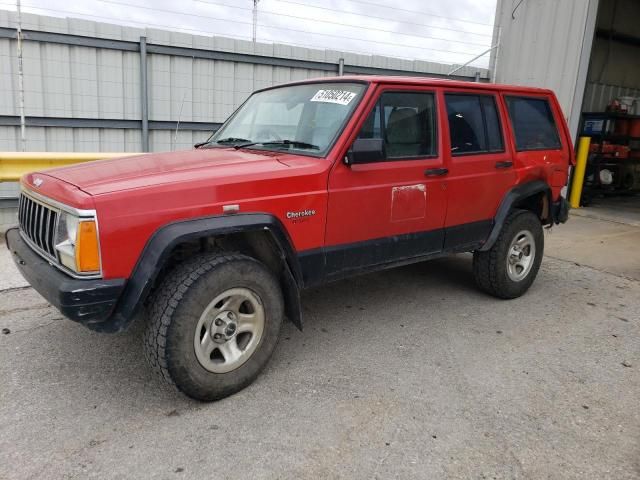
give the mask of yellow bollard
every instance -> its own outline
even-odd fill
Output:
[[[583,185],[590,143],[590,137],[582,136],[579,141],[576,158],[576,164],[571,187],[570,198],[570,204],[572,208],[579,208]]]

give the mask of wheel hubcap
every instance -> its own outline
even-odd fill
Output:
[[[534,263],[536,251],[535,248],[535,242],[532,233],[526,230],[522,230],[514,238],[508,250],[507,259],[507,274],[512,281],[518,282],[527,277]]]
[[[256,349],[261,339],[264,329],[265,314],[260,297],[250,289],[244,288],[234,288],[225,291],[212,300],[201,315],[197,325],[194,337],[194,347],[197,359],[204,369],[214,373],[227,373],[239,367],[247,361]]]

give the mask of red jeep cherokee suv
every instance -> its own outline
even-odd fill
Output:
[[[188,395],[201,400],[221,399],[248,385],[266,364],[276,344],[284,317],[302,328],[300,290],[353,275],[462,252],[473,252],[473,270],[478,286],[496,298],[520,297],[534,281],[543,256],[543,226],[567,221],[568,205],[561,195],[573,154],[567,127],[555,96],[548,90],[420,78],[350,76],[303,81],[257,91],[206,141],[191,151],[154,154],[95,162],[28,174],[22,180],[18,228],[7,231],[7,242],[19,269],[34,288],[67,317],[99,332],[118,332],[126,329],[138,312],[148,319],[144,347],[150,364],[162,378]]]

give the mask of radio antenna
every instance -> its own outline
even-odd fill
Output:
[[[187,92],[187,90],[185,89],[181,103],[177,122],[176,127],[174,138],[174,150],[177,149],[177,139],[181,118],[183,108]]]

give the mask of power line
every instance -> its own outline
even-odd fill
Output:
[[[394,10],[407,12],[409,13],[435,17],[454,21],[493,27],[493,25],[485,23],[468,20],[460,19],[453,17],[444,16],[436,14],[432,14],[424,13],[419,11],[400,8],[395,5],[393,6],[385,5],[373,2],[362,0],[347,0],[352,2],[381,8],[385,8]]]
[[[273,0],[277,2],[289,4],[328,11],[334,13],[339,13],[380,20],[389,21],[390,19],[386,17],[372,15],[368,13],[367,14],[342,10],[308,4],[290,0]],[[470,31],[432,25],[428,25],[423,23],[414,22],[403,20],[393,19],[394,22],[399,23],[423,27],[427,27],[431,29],[444,30],[471,35],[486,37],[492,37],[492,34],[485,34],[473,32]],[[202,2],[206,4],[210,2]],[[203,1],[201,0],[193,0],[196,1]]]
[[[357,37],[353,37],[342,35],[336,35],[327,33],[306,31],[308,30],[293,29],[288,27],[274,26],[258,23],[257,25],[265,28],[289,31],[299,33],[303,33],[350,40],[361,41],[372,43],[409,48],[464,55],[472,55],[476,52],[436,49],[420,46],[414,46],[392,42],[388,42]],[[222,21],[229,21],[241,24],[253,25],[253,22],[248,22],[204,15],[190,14],[167,9],[162,9],[126,3],[115,0],[97,0],[101,2],[154,11],[187,16]],[[240,7],[222,4],[215,4],[216,5],[245,10],[251,10],[250,8],[244,7]],[[203,2],[202,3],[214,4],[213,2]],[[295,17],[299,19],[304,17]],[[478,45],[482,47],[487,45]]]
[[[259,24],[263,28],[296,32],[364,42],[385,45],[395,46],[412,49],[427,50],[444,53],[449,53],[457,55],[470,55],[474,52],[468,52],[439,49],[432,49],[420,46],[414,46],[390,42],[385,42],[353,37],[328,34],[317,32],[310,32],[302,30]],[[66,14],[77,15],[120,23],[124,21],[122,19],[110,17],[89,14],[81,12],[58,9],[53,9],[31,5],[25,5],[25,7],[37,10]],[[214,35],[218,35],[221,33],[204,30],[185,27],[179,27],[147,22],[143,22],[127,19],[123,22],[145,26],[165,28],[169,30],[174,30],[194,32],[202,34]],[[206,18],[220,21],[251,25],[251,22],[247,22],[225,18],[188,14],[171,10],[165,10],[154,8],[127,4],[127,6],[158,11],[163,11],[167,13]],[[323,48],[312,44],[287,42],[286,43],[294,46],[298,46],[316,48]],[[370,50],[369,52],[340,48],[341,51],[358,54],[371,55]],[[233,34],[228,34],[229,37],[241,39],[250,39],[252,37]],[[415,61],[416,57],[407,57],[394,54],[394,57]],[[13,7],[14,4],[0,2],[1,4]],[[106,3],[124,4],[111,0]]]
[[[413,46],[405,44],[368,39],[357,37],[353,37],[342,35],[337,35],[319,32],[311,32],[306,30],[294,29],[286,27],[274,26],[258,23],[257,25],[264,28],[290,31],[298,33],[303,33],[357,41],[408,48],[464,55],[472,55],[476,52],[436,49],[420,46]],[[114,0],[97,0],[101,2],[125,6],[158,12],[162,12],[174,15],[176,14],[185,16],[215,20],[220,21],[229,21],[240,24],[253,25],[253,22],[248,22],[204,15],[190,14],[167,9],[161,9],[157,8],[131,4]],[[246,10],[252,10],[248,8],[238,7],[227,5],[221,5]]]
[[[166,29],[172,31],[181,30],[210,35],[217,35],[217,33],[210,31],[185,27],[173,26],[148,22],[142,22],[129,19],[124,20],[120,18],[109,17],[102,15],[95,15],[82,12],[73,11],[58,9],[54,9],[23,4],[23,9],[26,8],[33,10],[45,11],[54,13],[76,15],[119,23],[118,22],[132,23],[146,27],[157,27]],[[250,39],[252,37],[233,34],[228,34],[229,37],[240,39]],[[0,5],[15,7],[15,3],[10,3],[0,2]],[[234,21],[236,20],[222,19],[224,21]],[[248,22],[236,22],[239,23],[250,23]],[[95,32],[86,32],[92,34]]]
[[[213,36],[220,36],[220,32],[216,32],[189,28],[185,27],[178,27],[161,24],[145,22],[141,22],[133,20],[124,20],[111,17],[101,16],[78,12],[74,12],[57,9],[51,9],[42,7],[26,6],[29,9],[50,12],[60,14],[70,14],[111,22],[139,25],[143,27],[154,27],[163,28],[172,31],[185,31]],[[323,50],[326,48],[320,47],[316,44],[302,43],[287,41],[284,45],[310,48]],[[370,56],[371,52],[349,49],[341,47],[339,51],[345,53],[349,53]],[[251,40],[251,36],[245,36],[234,34],[224,34],[223,37],[244,40]],[[412,61],[421,59],[395,54],[392,56],[399,59]],[[11,7],[15,7],[15,3],[8,3],[0,2],[0,5]],[[96,32],[87,29],[86,33],[92,35]],[[268,40],[269,43],[283,43],[278,41]]]
[[[488,43],[478,43],[431,36],[413,33],[404,33],[396,31],[367,26],[356,25],[312,18],[264,10],[260,10],[260,13],[310,21],[317,23],[322,23],[349,27],[353,28],[364,29],[368,31],[376,31],[405,36],[444,41],[486,47]],[[235,6],[233,5],[223,4],[205,0],[193,0],[193,1],[210,5],[223,6],[236,9],[245,10],[252,10],[251,8]],[[97,0],[103,2],[108,3],[125,4],[109,0]],[[414,24],[424,27],[426,25],[418,24]],[[286,2],[290,4],[295,2]],[[303,5],[298,3],[296,4]]]
[[[275,26],[262,25],[258,24],[264,28],[267,28],[279,30],[285,30],[298,33],[302,33],[336,38],[341,39],[351,40],[377,44],[384,45],[395,46],[405,48],[424,50],[461,55],[466,55],[473,54],[473,52],[465,51],[460,51],[441,49],[436,49],[420,46],[415,46],[391,42],[387,42],[348,36],[338,35],[316,32],[310,32],[306,30],[301,30]]]

